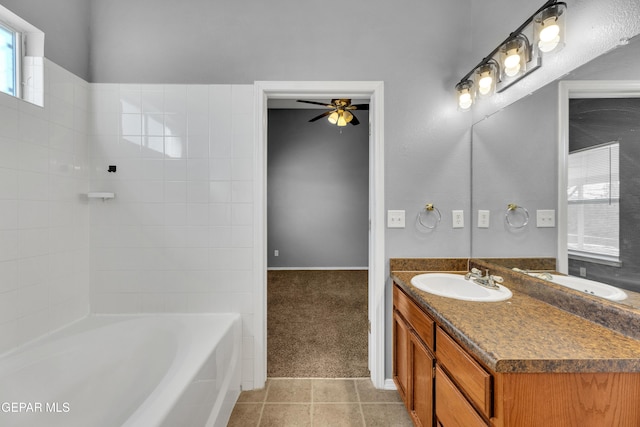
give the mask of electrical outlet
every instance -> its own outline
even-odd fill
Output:
[[[405,210],[388,210],[387,219],[388,220],[387,225],[388,228],[405,228]]]
[[[579,271],[579,275],[582,277],[586,277],[587,274],[586,267],[580,267]]]
[[[275,249],[277,250],[274,250],[274,256],[277,257],[279,256],[279,250]]]
[[[537,210],[536,213],[537,227],[540,228],[551,227],[551,228],[555,227],[555,210]]]
[[[464,228],[464,215],[463,210],[453,210],[452,213],[453,228]]]
[[[488,210],[479,210],[478,213],[478,228],[489,228],[490,222],[490,211]]]

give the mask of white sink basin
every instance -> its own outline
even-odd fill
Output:
[[[627,298],[627,294],[620,289],[610,285],[595,281],[573,276],[551,275],[552,277],[551,281],[557,284],[582,292],[614,301],[620,301]]]
[[[502,301],[511,298],[512,294],[510,290],[500,284],[497,289],[490,289],[477,284],[470,280],[465,280],[464,276],[459,274],[445,273],[426,273],[415,276],[411,279],[411,284],[417,288],[426,292],[440,296],[469,301],[488,302]]]

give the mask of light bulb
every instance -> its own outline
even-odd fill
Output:
[[[509,69],[510,68],[519,67],[521,59],[517,49],[513,49],[508,52],[506,57],[504,61],[504,64],[505,68]]]
[[[348,124],[343,113],[343,111],[340,111],[339,116],[337,123],[337,126],[342,127],[346,126]]]
[[[344,116],[346,122],[349,123],[353,120],[353,114],[348,111],[344,111],[343,117]]]
[[[549,7],[541,12],[535,19],[537,36],[537,46],[540,52],[545,53],[560,50],[564,44],[564,21],[566,5],[562,2]]]
[[[540,41],[546,42],[550,42],[556,39],[560,32],[560,28],[555,17],[551,17],[544,21],[542,25],[543,29],[541,30],[539,35]]]
[[[457,84],[455,88],[456,101],[458,105],[458,109],[461,111],[466,111],[470,109],[474,102],[475,93],[474,82],[471,80],[465,80]]]
[[[483,95],[487,95],[491,90],[493,82],[493,80],[492,76],[488,73],[487,73],[481,77],[478,82],[478,91]]]
[[[459,94],[458,103],[459,107],[464,110],[468,109],[471,107],[472,103],[472,99],[471,95],[468,91]]]
[[[518,49],[513,49],[508,51],[505,59],[504,60],[504,72],[507,76],[512,77],[516,75],[520,72],[521,68],[521,56],[519,53]]]
[[[551,17],[544,21],[543,25],[542,23],[543,28],[540,32],[539,35],[538,48],[543,52],[549,52],[553,50],[557,47],[560,42],[560,28],[555,17]]]
[[[334,111],[329,115],[328,120],[331,124],[335,124],[338,122],[339,116],[339,115],[337,111]]]

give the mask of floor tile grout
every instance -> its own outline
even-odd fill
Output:
[[[325,408],[335,405],[340,405],[352,408],[347,411],[358,425],[367,426],[367,420],[371,418],[371,411],[380,414],[389,411],[398,411],[398,407],[404,410],[404,404],[399,400],[388,399],[388,393],[379,394],[364,382],[364,378],[312,378],[304,379],[292,378],[288,380],[275,379],[269,378],[262,393],[253,396],[261,397],[252,401],[244,401],[236,403],[238,408],[253,406],[255,415],[251,424],[260,427],[272,426],[274,414],[278,414],[280,410],[276,408],[281,404],[283,413],[288,413],[287,406],[291,408],[296,407],[307,406],[309,413],[307,419],[312,427],[319,423],[324,425],[326,416],[334,411]],[[289,397],[298,397],[295,390],[298,385],[302,385],[302,390],[308,389],[306,398],[294,401],[269,401],[270,396],[276,398],[284,391],[286,399],[286,391],[294,391]],[[331,401],[318,401],[324,398],[330,399],[337,393],[344,393],[347,400]],[[329,385],[333,381],[344,384],[336,386]],[[363,392],[370,401],[363,401]],[[412,426],[408,418],[405,425]],[[272,387],[282,381],[275,389]],[[291,380],[291,386],[286,382]],[[360,424],[355,421],[359,418]],[[249,425],[248,421],[243,425]]]

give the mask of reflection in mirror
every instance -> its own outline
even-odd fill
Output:
[[[585,261],[574,259],[569,263],[567,255],[567,198],[566,163],[568,159],[568,130],[569,98],[615,98],[640,96],[640,81],[630,81],[640,76],[640,41],[637,37],[627,45],[618,48],[588,63],[565,76],[562,83],[554,82],[474,125],[472,129],[472,206],[474,215],[480,210],[491,210],[491,224],[488,229],[476,227],[475,218],[472,230],[472,257],[494,258],[535,257],[558,257],[557,271],[579,276]],[[640,309],[640,260],[639,256],[625,254],[630,247],[640,246],[640,236],[635,225],[640,215],[640,178],[630,170],[639,170],[638,161],[627,158],[627,147],[621,147],[621,189],[629,188],[628,196],[621,196],[620,209],[620,251],[618,263],[628,270],[622,274],[618,267],[601,262],[588,264],[585,277],[622,287],[630,297],[620,302],[607,302],[615,305],[622,304]],[[524,206],[531,212],[532,219],[527,227],[518,234],[506,229],[500,220],[501,205],[512,202]],[[536,228],[536,210],[556,209],[556,228]],[[576,90],[583,80],[589,80],[589,90]],[[614,97],[602,93],[607,87],[615,87]],[[632,211],[631,217],[625,216],[628,209]],[[630,222],[636,228],[625,228]],[[624,182],[630,174],[632,182]],[[623,198],[632,199],[629,205]],[[635,144],[640,146],[640,142],[637,138]],[[594,130],[585,128],[588,133]],[[636,134],[638,120],[636,115]],[[617,268],[618,273],[610,271]]]
[[[584,277],[632,290],[640,290],[640,235],[637,231],[637,220],[640,213],[640,178],[637,173],[640,167],[640,98],[586,98],[569,100],[569,141],[567,195],[568,270],[571,275]]]

